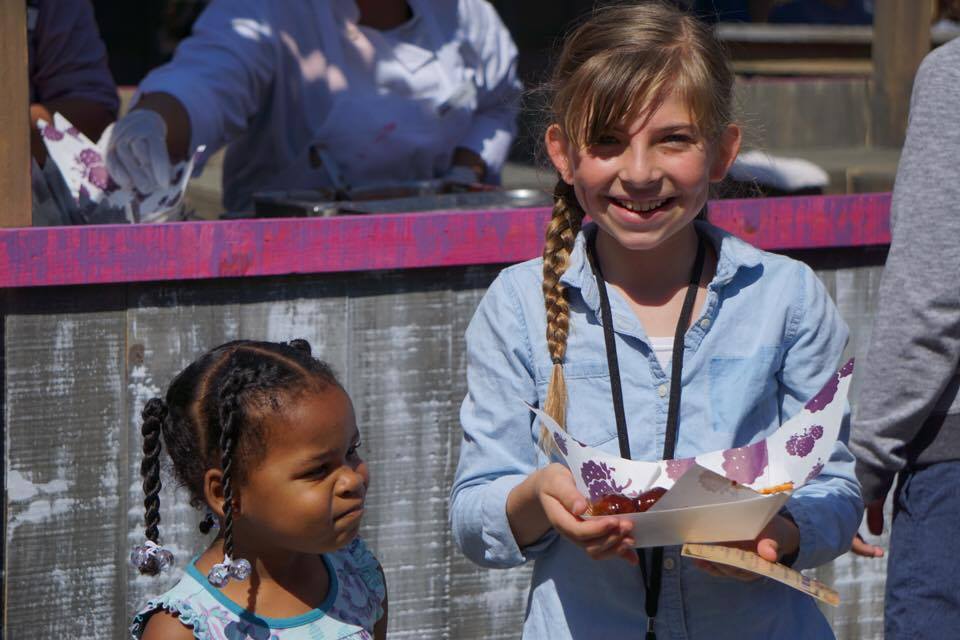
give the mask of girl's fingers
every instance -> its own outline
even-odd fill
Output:
[[[621,550],[624,546],[631,547],[635,544],[632,538],[628,538],[618,531],[598,539],[585,542],[582,546],[590,556],[596,559],[618,555]]]
[[[756,552],[761,558],[771,562],[778,562],[780,555],[778,542],[769,538],[763,538],[757,543]]]
[[[588,505],[587,501],[578,491],[571,472],[565,467],[557,463],[553,463],[544,469],[541,481],[541,501],[550,498],[560,503],[569,513],[579,516],[587,510]]]
[[[639,564],[639,556],[635,546],[635,542],[630,539],[629,544],[622,545],[618,548],[617,555],[629,563],[635,566]]]

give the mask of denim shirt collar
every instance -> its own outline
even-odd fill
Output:
[[[740,269],[747,269],[760,265],[762,252],[728,232],[704,221],[695,221],[698,231],[705,238],[711,242],[718,257],[716,273],[710,284],[710,289],[718,289],[724,286],[734,278]],[[560,279],[561,283],[571,288],[578,289],[585,303],[595,311],[599,311],[600,305],[599,294],[587,256],[586,241],[588,234],[595,232],[596,226],[593,222],[583,227],[577,236],[569,260],[568,267]]]

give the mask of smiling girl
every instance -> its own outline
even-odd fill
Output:
[[[145,496],[146,544],[136,547],[131,557],[141,573],[155,575],[172,562],[172,554],[159,545],[160,452],[166,448],[177,480],[190,492],[192,506],[208,509],[200,531],[220,530],[208,548],[191,561],[178,585],[150,602],[135,615],[131,637],[147,640],[187,638],[214,640],[383,639],[386,632],[386,586],[379,564],[358,536],[369,478],[366,465],[359,455],[360,438],[351,401],[328,366],[312,357],[308,342],[299,339],[287,344],[246,341],[229,342],[203,355],[172,380],[165,398],[152,398],[143,410],[144,457],[141,468]]]
[[[732,75],[723,52],[708,27],[665,3],[648,2],[599,11],[569,36],[553,73],[552,121],[545,133],[546,149],[558,173],[553,214],[547,229],[543,258],[505,269],[488,290],[467,330],[467,395],[460,412],[464,437],[451,499],[451,520],[457,544],[467,557],[486,567],[508,567],[535,561],[523,637],[536,639],[595,638],[812,638],[833,637],[829,625],[811,598],[778,583],[680,557],[680,548],[636,549],[644,533],[615,518],[583,519],[588,502],[577,490],[569,469],[550,462],[538,445],[540,428],[521,401],[544,408],[580,442],[627,458],[651,460],[692,457],[700,453],[743,446],[767,437],[804,405],[834,373],[847,337],[846,327],[817,276],[803,263],[760,251],[704,220],[710,184],[721,181],[738,152],[741,134],[731,119]],[[863,509],[846,444],[839,441],[819,476],[796,491],[755,540],[740,543],[765,558],[801,569],[821,565],[847,550]]]

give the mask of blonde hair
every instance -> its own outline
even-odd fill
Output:
[[[669,95],[678,94],[689,107],[693,121],[706,139],[716,139],[731,121],[733,76],[724,50],[707,25],[691,15],[661,2],[647,2],[601,9],[573,31],[564,44],[547,89],[553,97],[550,104],[551,119],[575,148],[583,148],[615,127],[651,115]],[[560,178],[555,189],[553,214],[546,231],[543,258],[543,290],[547,320],[546,339],[553,366],[543,410],[565,428],[567,396],[563,368],[569,330],[569,306],[566,289],[560,282],[585,214],[571,186]]]

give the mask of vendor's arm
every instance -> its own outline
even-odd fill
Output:
[[[36,125],[39,118],[51,123],[53,114],[59,112],[90,139],[96,141],[107,126],[116,119],[119,103],[115,85],[107,64],[106,48],[100,38],[90,2],[71,0],[45,0],[40,3],[33,39],[36,46],[31,49],[30,72],[31,101],[30,109],[32,156],[42,163],[47,155]]]
[[[189,114],[184,104],[174,96],[168,93],[155,92],[142,95],[133,110],[144,109],[154,111],[162,118],[166,126],[166,145],[170,160],[175,163],[186,159],[190,148],[190,142],[192,133]]]
[[[799,549],[792,567],[802,569],[821,565],[847,551],[862,518],[863,504],[854,470],[854,459],[846,445],[849,434],[849,409],[846,409],[837,443],[819,475],[796,490],[786,504],[787,511],[799,530]],[[817,393],[835,372],[848,337],[848,330],[829,294],[815,273],[806,265],[797,262],[800,283],[791,313],[781,371],[781,414],[785,420],[799,413],[807,401]]]
[[[517,129],[516,121],[522,87],[516,75],[517,49],[508,31],[491,5],[483,0],[460,0],[461,22],[465,27],[467,38],[466,44],[476,58],[477,108],[471,124],[454,153],[453,164],[480,169],[476,159],[482,160],[484,173],[481,177],[489,182],[497,182]]]
[[[957,286],[957,275],[960,271],[960,172],[958,168],[960,146],[960,55],[939,49],[927,56],[915,80],[908,132],[898,168],[891,209],[892,240],[880,286],[878,304],[866,359],[856,370],[859,390],[850,444],[857,457],[857,472],[867,504],[881,505],[896,476],[922,448],[914,442],[923,425],[932,419],[943,419],[940,436],[949,435],[960,451],[960,411],[954,408],[957,403],[957,371],[960,360],[960,290]],[[882,518],[871,527],[878,533],[882,530]],[[927,453],[942,447],[939,437]]]
[[[209,154],[226,144],[246,130],[251,119],[260,109],[271,86],[276,64],[277,33],[269,12],[270,3],[259,0],[214,0],[195,22],[191,36],[179,44],[171,62],[152,71],[139,85],[135,107],[155,109],[164,119],[167,130],[168,147],[174,162],[184,159],[190,149],[205,145]]]

